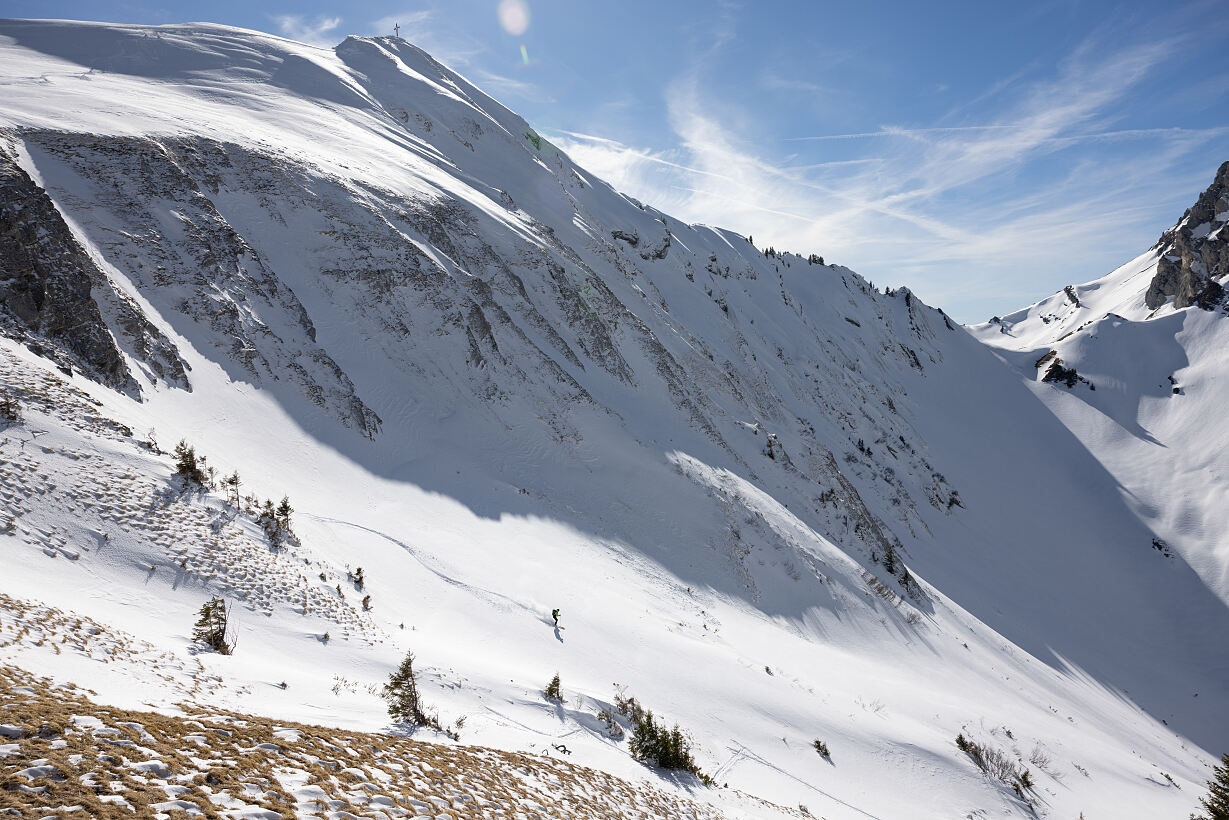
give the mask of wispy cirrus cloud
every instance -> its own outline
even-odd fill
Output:
[[[556,101],[552,95],[536,83],[482,69],[471,69],[472,78],[479,87],[497,97],[505,95],[512,96],[538,103],[552,103]]]
[[[813,94],[829,93],[830,89],[825,86],[815,82],[792,77],[786,77],[774,71],[767,71],[761,78],[761,85],[766,89],[777,91],[786,91],[794,93]]]
[[[919,128],[906,128],[887,125],[883,126],[877,131],[869,132],[807,136],[786,138],[785,142],[795,142],[860,139],[883,137],[915,137],[931,134],[954,133],[966,131],[1008,130],[1020,127],[1015,125],[1001,125],[958,126]]]
[[[1145,249],[1138,237],[1160,232],[1210,180],[1192,159],[1218,139],[1224,146],[1229,128],[1121,128],[1121,113],[1135,89],[1182,47],[1178,37],[1119,47],[1094,34],[1047,73],[1034,64],[996,84],[963,114],[965,121],[883,126],[869,132],[807,135],[780,140],[775,150],[728,121],[729,105],[704,94],[697,69],[671,83],[666,98],[675,145],[667,150],[649,150],[572,132],[558,135],[558,142],[580,162],[622,190],[690,221],[719,225],[755,235],[758,244],[820,252],[881,281],[905,282],[965,320],[984,319],[994,298],[1000,311],[1040,297],[1068,282],[1100,275]],[[785,144],[805,154],[786,155]]]
[[[318,16],[310,19],[300,15],[280,15],[271,17],[282,37],[317,46],[334,46],[338,40],[337,29],[342,21],[342,17]]]

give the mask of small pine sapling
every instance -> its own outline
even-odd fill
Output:
[[[267,498],[257,517],[257,521],[262,527],[271,546],[277,547],[282,543],[284,532],[282,521],[278,513],[278,508],[275,508],[271,500]]]
[[[282,500],[275,511],[276,520],[285,533],[291,533],[291,523],[290,516],[294,511],[289,502],[288,496],[284,496]]]
[[[240,505],[240,496],[239,489],[242,483],[239,475],[236,470],[229,476],[222,478],[222,484],[226,491],[227,499],[228,503],[232,503],[237,510]]]
[[[559,674],[557,672],[544,690],[543,694],[546,700],[559,704],[566,703],[561,691],[561,682]]]
[[[396,671],[391,674],[382,691],[382,696],[386,700],[390,717],[399,722],[419,724],[429,724],[429,717],[424,713],[417,685],[416,675],[412,665],[415,659],[413,652],[408,652]]]
[[[208,482],[208,475],[205,470],[206,458],[202,455],[198,455],[192,446],[181,440],[176,446],[173,452],[176,469],[176,474],[184,478],[186,483],[195,484],[199,487],[203,487]]]
[[[813,747],[819,755],[825,758],[830,758],[830,753],[826,742],[818,739],[814,739],[812,745]]]
[[[230,611],[222,598],[214,597],[204,604],[199,611],[193,634],[193,639],[226,656],[232,653],[235,645],[234,637],[229,632]]]

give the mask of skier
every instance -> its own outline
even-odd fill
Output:
[[[552,616],[554,620],[554,624],[557,628],[559,625],[560,609],[557,608],[552,611]]]

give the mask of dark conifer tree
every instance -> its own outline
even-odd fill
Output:
[[[1200,803],[1203,809],[1203,813],[1199,815],[1191,815],[1192,820],[1229,820],[1229,752],[1222,755],[1221,764],[1213,768],[1213,778],[1206,782],[1210,793],[1201,799]]]
[[[233,641],[228,638],[229,611],[223,599],[214,596],[199,609],[198,619],[195,624],[193,634],[194,640],[204,644],[220,654],[229,655],[233,649]]]
[[[395,721],[419,724],[428,723],[428,719],[423,710],[418,690],[413,664],[415,657],[412,652],[408,652],[398,669],[390,675],[388,682],[383,688],[383,697],[387,701],[389,714]]]
[[[290,531],[290,516],[294,511],[289,502],[288,495],[284,497],[276,509],[276,517],[283,530]]]

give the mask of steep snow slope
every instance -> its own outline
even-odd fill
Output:
[[[78,292],[86,281],[99,311],[71,323],[56,299],[5,297],[4,384],[27,408],[27,422],[4,429],[14,567],[0,591],[83,613],[182,656],[193,611],[212,593],[247,606],[238,655],[196,657],[229,684],[198,696],[284,718],[376,729],[385,721],[375,692],[408,647],[416,651],[446,723],[465,713],[464,740],[523,750],[566,739],[575,760],[632,777],[646,776],[594,717],[621,687],[695,735],[701,766],[720,782],[828,817],[949,817],[978,810],[1178,814],[1193,807],[1210,755],[1229,729],[1227,607],[1181,559],[1152,550],[1150,521],[1111,476],[991,352],[904,290],[881,295],[848,269],[763,254],[732,233],[679,223],[595,181],[509,111],[403,40],[349,38],[332,52],[220,26],[133,27],[15,21],[0,24],[4,177],[30,207],[7,213],[5,259],[43,259],[38,247],[66,248],[44,265],[6,268],[12,294]],[[134,444],[154,427],[163,446],[184,437],[261,498],[289,494],[297,510],[293,548],[270,552],[254,522],[213,496],[179,493],[166,459]],[[113,702],[179,700],[188,672],[136,696],[137,662],[105,668],[19,644],[15,660],[36,671],[82,676]],[[1005,783],[983,777],[953,741],[959,731],[1033,769],[1037,787],[1018,798]],[[133,382],[125,396],[76,375],[57,382],[53,367],[100,377],[119,358]],[[558,670],[570,702],[556,709],[535,693]],[[137,435],[104,436],[82,395]],[[344,589],[346,567],[365,567],[369,590]],[[552,634],[545,613],[558,605],[569,629]],[[700,790],[731,812],[752,809]],[[831,763],[808,746],[827,739]]]

